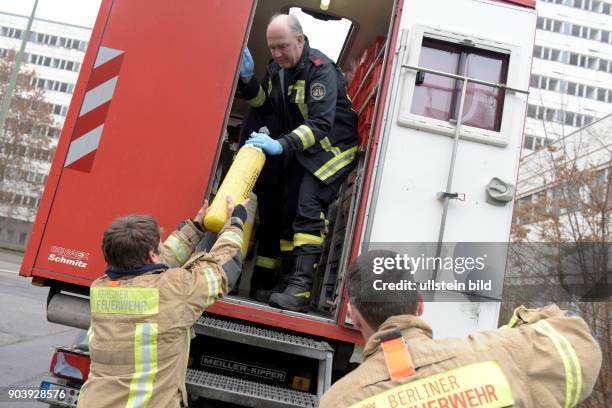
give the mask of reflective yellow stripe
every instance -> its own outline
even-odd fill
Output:
[[[280,251],[282,252],[286,252],[291,251],[294,249],[294,245],[293,241],[290,241],[281,239],[280,242]]]
[[[236,233],[232,231],[224,231],[226,232],[222,233],[218,239],[219,240],[225,239],[237,244],[240,248],[241,248],[243,244],[243,240],[241,235]]]
[[[475,406],[487,408],[500,408],[514,405],[511,388],[497,361],[487,361],[461,367],[399,385],[350,406],[350,408],[394,408],[402,406],[435,407],[462,407]]]
[[[191,251],[185,247],[179,239],[173,235],[172,235],[164,242],[164,246],[171,250],[174,254],[177,260],[180,264],[184,264],[187,260]]]
[[[324,226],[321,233],[322,238],[325,239],[329,231],[329,220],[327,219],[326,218],[323,212],[320,213],[320,217],[324,222]]]
[[[330,142],[328,137],[326,136],[325,138],[321,139],[320,143],[322,147],[325,151],[330,151],[336,156],[341,154],[341,150],[339,148],[332,146]]]
[[[304,292],[297,293],[293,296],[299,297],[303,297],[309,299],[311,297],[311,293],[310,291],[306,291]]]
[[[581,394],[582,384],[582,378],[581,367],[574,349],[566,338],[557,331],[546,320],[541,320],[530,326],[540,333],[545,335],[550,338],[561,357],[565,371],[566,383],[565,401],[564,406],[566,408],[577,406]],[[574,371],[576,376],[574,381]]]
[[[305,104],[305,80],[297,80],[295,85],[289,85],[289,93],[290,95],[292,90],[295,90],[295,102],[297,105],[303,118],[306,120],[308,119],[308,107],[306,102]]]
[[[191,334],[191,328],[187,328],[189,329],[186,329],[186,351],[187,349],[186,358],[186,367],[187,369],[190,365],[190,354]],[[184,383],[186,382],[186,378],[187,370],[185,370],[183,382]]]
[[[206,267],[203,272],[207,281],[208,291],[208,295],[207,293],[208,298],[207,303],[203,306],[206,307],[213,303],[218,294],[218,281],[217,277],[214,272],[210,267]]]
[[[308,137],[309,144],[308,148],[309,147],[315,144],[315,137],[311,128],[305,125],[302,125],[298,128],[300,128],[304,131],[305,131]]]
[[[296,96],[295,98],[295,102],[298,103],[304,103],[305,101],[305,80],[298,80],[293,84],[288,86],[288,95],[291,95],[292,91],[296,90],[295,91]]]
[[[135,362],[134,373],[131,380],[127,404],[125,408],[145,408],[148,404],[151,398],[153,390],[153,384],[157,371],[157,343],[158,327],[157,323],[137,323],[136,326],[134,340],[134,358]]]
[[[88,342],[89,346],[91,347],[92,342],[94,338],[94,334],[93,325],[90,324],[90,325],[87,332]]]
[[[328,137],[327,136],[320,140],[320,143],[323,149],[327,151],[328,150],[331,148],[331,144]]]
[[[254,98],[246,100],[246,101],[250,106],[255,107],[259,107],[263,105],[266,99],[266,95],[261,86],[259,86],[259,89],[257,94]]]
[[[268,85],[268,95],[271,95],[272,91],[272,83],[271,78],[269,78]]]
[[[305,80],[297,80],[294,86],[296,90],[296,102],[301,103],[305,102]]]
[[[261,256],[257,256],[256,258],[255,265],[261,267],[269,269],[275,269],[277,264],[277,259]]]
[[[191,330],[189,327],[186,331],[186,337],[187,355],[187,359],[189,359],[190,350],[191,338]]]
[[[296,233],[295,235],[294,233],[294,243],[295,247],[299,247],[300,246],[309,244],[316,245],[322,245],[324,240],[323,237],[315,235],[309,234],[300,233]]]
[[[92,287],[90,291],[90,304],[92,313],[107,314],[151,315],[158,313],[159,305],[159,288],[105,287]]]
[[[298,128],[294,129],[292,133],[296,134],[299,138],[305,150],[315,144],[315,139],[314,135],[312,131],[308,126],[304,125],[300,125]]]
[[[350,163],[355,159],[355,155],[358,148],[355,146],[335,156],[318,169],[314,174],[318,178],[323,181],[330,177]]]
[[[507,325],[510,328],[514,328],[517,324],[519,322],[518,309],[519,308],[515,309],[511,318]]]

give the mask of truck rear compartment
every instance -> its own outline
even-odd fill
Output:
[[[391,27],[390,16],[379,12],[376,17],[368,16],[368,21],[351,21],[353,25],[337,63],[348,76],[347,85],[354,109],[359,115],[359,130],[360,152],[357,165],[342,186],[337,198],[329,207],[326,217],[329,223],[321,257],[318,263],[310,309],[305,315],[312,319],[335,323],[338,317],[343,269],[347,266],[356,221],[355,216],[359,203],[363,180],[361,175],[368,159],[368,146],[375,119],[375,109],[379,104],[379,83],[388,49],[385,39]],[[239,140],[243,123],[248,113],[248,106],[237,91],[231,104],[230,115],[214,172],[215,176],[210,187],[209,202],[213,198],[243,140]],[[263,1],[258,3],[249,37],[248,45],[255,60],[255,67],[267,65],[270,55],[265,42],[265,28],[271,16],[279,12],[289,12],[289,8],[273,1]],[[244,262],[243,271],[239,284],[227,301],[267,310],[277,310],[248,296],[257,250],[258,229],[256,225],[249,251]],[[314,8],[311,2],[304,2],[301,11],[323,21],[327,17]],[[379,9],[391,11],[394,1],[388,1]],[[352,18],[340,14],[336,17]],[[311,44],[312,48],[317,48],[317,44]],[[294,312],[282,311],[290,314]]]

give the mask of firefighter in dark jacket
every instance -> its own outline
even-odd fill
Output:
[[[242,93],[260,122],[268,127],[270,135],[254,132],[246,143],[262,148],[269,157],[259,182],[259,194],[275,196],[260,199],[260,217],[262,221],[258,255],[254,277],[272,276],[280,254],[281,275],[273,289],[265,288],[255,293],[256,298],[282,308],[295,311],[306,311],[309,304],[316,265],[322,252],[327,223],[325,216],[329,205],[336,197],[340,187],[354,166],[358,150],[357,127],[357,116],[346,93],[346,81],[343,74],[333,61],[319,51],[310,47],[297,18],[290,15],[274,15],[266,30],[267,43],[273,58],[261,83],[254,78],[254,63],[248,49],[244,50],[240,70]],[[281,213],[269,211],[272,199],[282,203]],[[280,218],[280,227],[274,228],[272,217]]]

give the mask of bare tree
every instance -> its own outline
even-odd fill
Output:
[[[49,161],[54,153],[51,149],[51,139],[48,135],[50,130],[55,131],[53,127],[52,106],[44,101],[44,90],[36,86],[37,78],[34,70],[25,70],[19,73],[10,109],[5,124],[4,133],[0,135],[0,215],[9,218],[16,217],[25,220],[32,219],[35,214],[38,200],[46,179],[46,170],[40,162]],[[15,60],[15,52],[11,50],[0,61],[0,98],[4,97]]]
[[[511,237],[512,241],[505,284],[503,319],[507,319],[513,308],[521,303],[536,306],[553,301],[579,313],[586,321],[601,345],[604,358],[602,370],[593,394],[582,406],[589,407],[612,407],[612,347],[611,343],[612,319],[612,305],[610,301],[611,269],[612,155],[612,115],[553,143],[544,149],[523,159],[519,181],[519,196],[515,208]]]

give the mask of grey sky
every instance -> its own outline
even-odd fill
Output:
[[[101,0],[39,0],[36,13],[36,17],[67,23],[88,27],[93,27],[100,6]],[[30,15],[35,0],[0,0],[0,11],[24,15]]]

